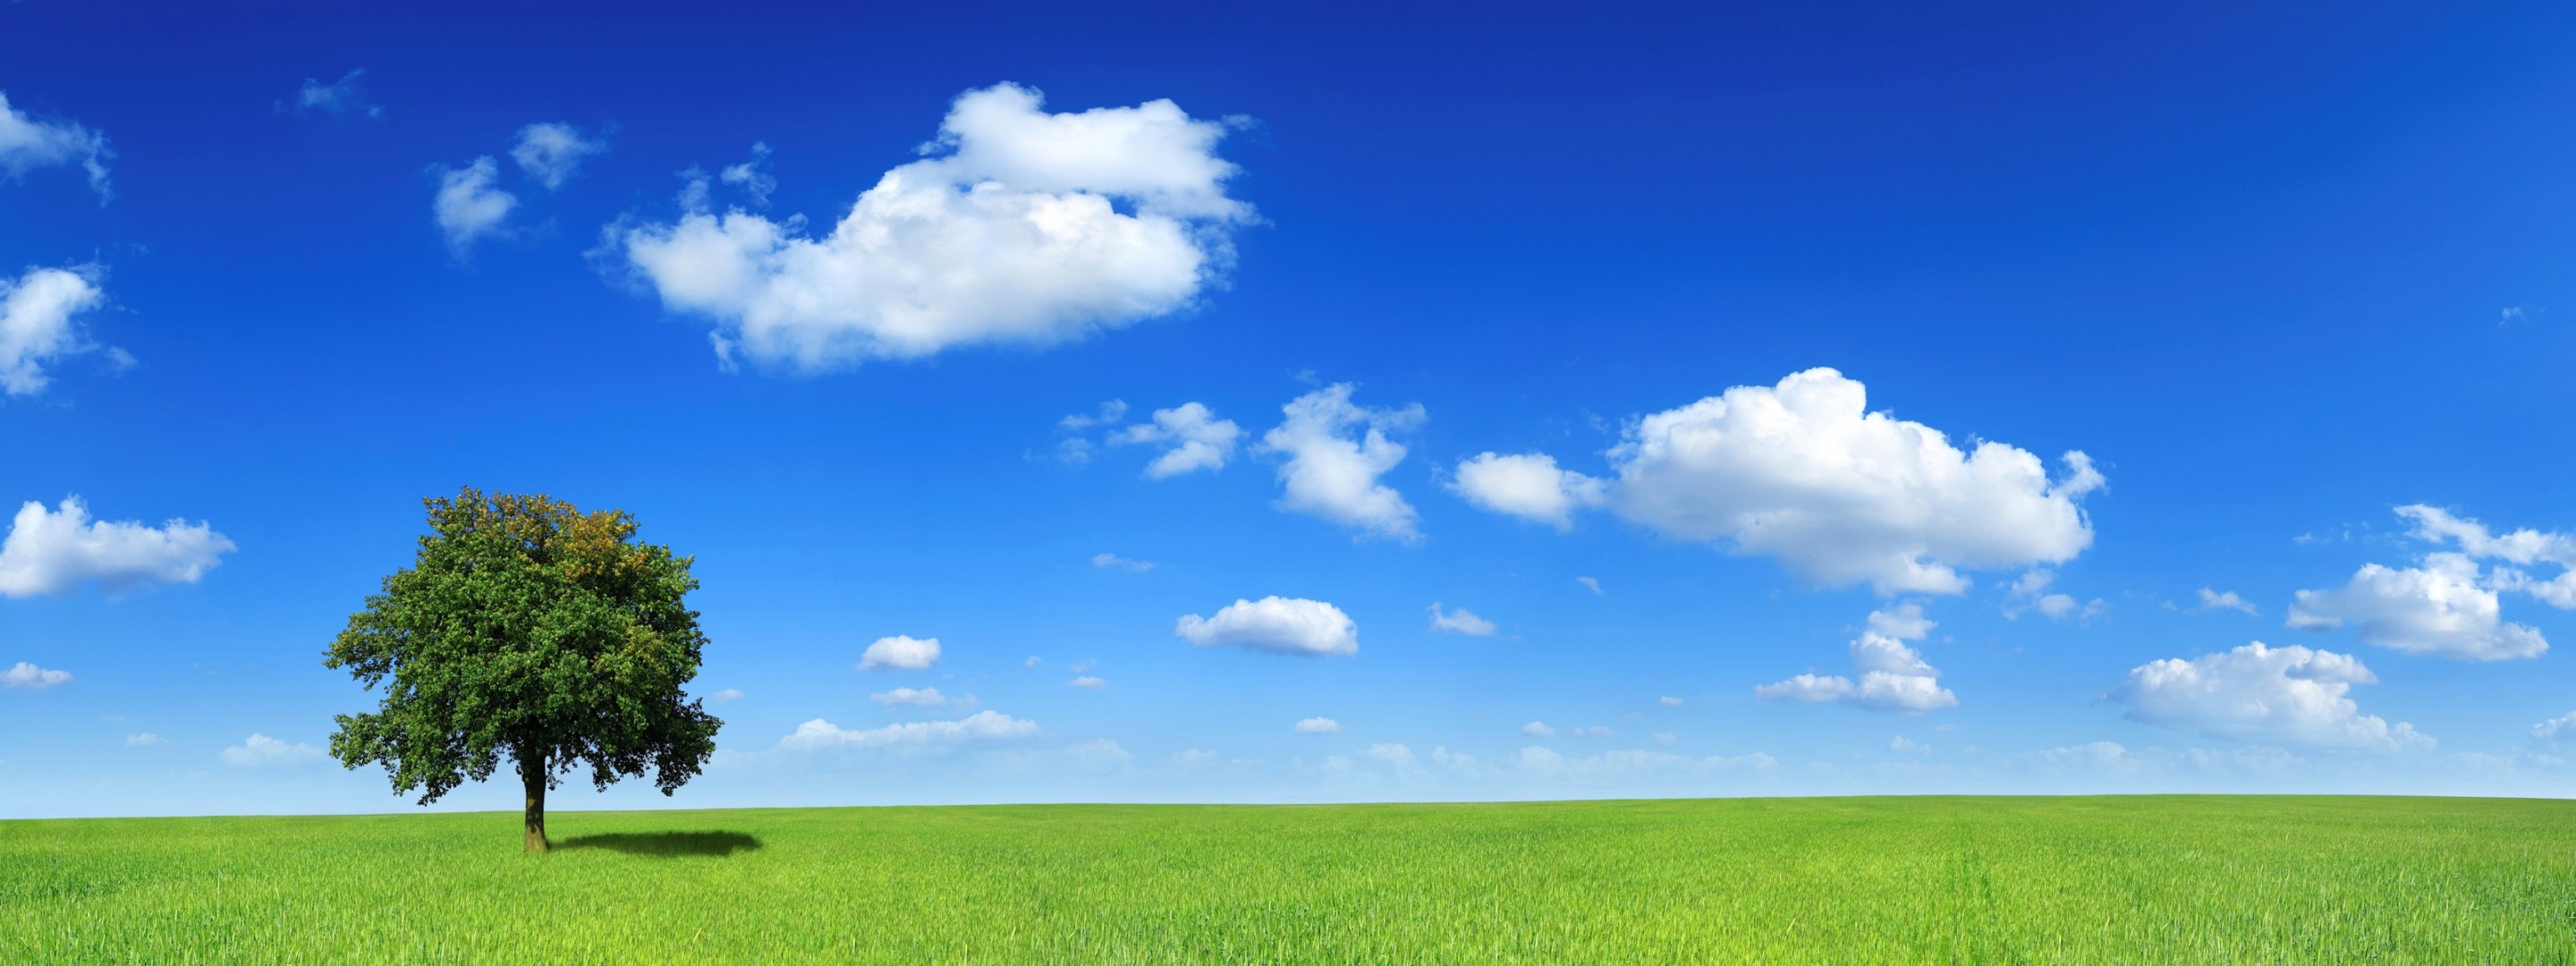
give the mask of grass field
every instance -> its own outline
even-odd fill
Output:
[[[2576,802],[2326,797],[1951,798],[1947,797],[1359,806],[1009,806],[555,814],[555,853],[522,855],[515,814],[0,821],[0,962],[199,961],[610,963],[733,961],[934,963],[1153,962],[1487,963],[1908,962],[2576,962]]]

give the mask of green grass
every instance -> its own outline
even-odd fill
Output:
[[[1955,798],[1951,797],[1351,806],[1041,806],[557,813],[554,854],[523,856],[514,815],[0,821],[0,962],[852,962],[927,963],[1309,962],[1338,963],[2067,962],[2576,962],[2576,802],[2334,797]]]

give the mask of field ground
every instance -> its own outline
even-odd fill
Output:
[[[0,821],[0,962],[848,962],[935,963],[1304,962],[1337,963],[2071,962],[2576,962],[2576,802],[2358,797],[1905,797],[1358,806],[1025,806],[558,813],[553,854],[522,855],[516,814]]]

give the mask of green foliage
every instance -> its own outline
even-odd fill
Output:
[[[453,499],[427,499],[430,533],[420,539],[416,564],[389,577],[331,645],[325,663],[384,693],[377,712],[338,716],[330,750],[349,768],[380,761],[398,793],[417,792],[424,805],[468,781],[489,779],[505,754],[542,775],[546,788],[583,763],[597,787],[653,770],[655,785],[667,795],[698,772],[712,752],[719,722],[681,689],[698,671],[705,639],[682,598],[697,587],[689,559],[634,539],[636,522],[622,511],[582,513],[569,504],[540,495],[492,495],[469,488]],[[532,795],[531,823],[540,817]]]
[[[1933,797],[1369,806],[1022,806],[558,814],[559,851],[529,862],[494,835],[514,819],[496,814],[0,822],[0,963],[107,962],[1533,963],[2566,963],[2576,946],[2576,801],[2281,797],[1937,798]]]

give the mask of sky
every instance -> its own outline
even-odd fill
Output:
[[[644,782],[558,791],[555,809],[1053,801],[1275,802],[1886,793],[2339,792],[2568,796],[2576,784],[2576,126],[2576,13],[2544,5],[1849,4],[1592,10],[1384,5],[856,7],[165,5],[19,0],[0,9],[0,511],[0,816],[410,811],[381,773],[328,758],[333,720],[377,701],[322,652],[385,576],[411,564],[427,499],[469,486],[630,511],[647,539],[694,557],[706,663],[691,688],[724,723],[706,772],[666,799]],[[515,788],[473,785],[434,808],[515,809]]]

